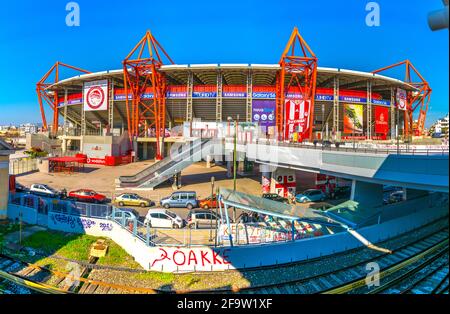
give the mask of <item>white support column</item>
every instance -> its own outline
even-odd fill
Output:
[[[68,96],[68,92],[67,89],[64,89],[64,105],[63,116],[64,120],[63,125],[63,134],[64,136],[67,135],[68,124],[67,115]]]
[[[252,86],[253,88],[252,81],[252,71],[250,70],[248,70],[247,75],[247,86],[246,105],[246,121],[248,122],[252,122]]]
[[[395,124],[396,126],[395,115],[395,88],[393,87],[391,87],[391,91],[390,108],[390,128],[391,140],[395,139],[396,135],[396,131]]]
[[[367,83],[367,108],[366,106],[367,114],[367,128],[366,133],[367,137],[369,140],[372,139],[372,81],[369,80]]]
[[[219,69],[219,71],[217,73],[217,88],[216,107],[216,122],[222,122],[222,74]]]
[[[191,122],[192,122],[193,116],[193,100],[192,96],[193,92],[193,74],[192,72],[188,72],[187,89],[187,104],[186,121]]]
[[[341,134],[339,130],[339,77],[335,75],[333,82],[334,82],[333,86],[334,88],[333,109],[333,132],[335,132],[336,136],[336,140],[340,140],[340,136]]]
[[[111,133],[114,126],[114,83],[112,79],[111,80],[109,83],[109,97],[108,116],[108,122],[110,131]]]

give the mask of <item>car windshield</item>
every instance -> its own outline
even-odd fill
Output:
[[[172,218],[176,218],[176,215],[173,213],[169,211],[166,211],[165,213]]]

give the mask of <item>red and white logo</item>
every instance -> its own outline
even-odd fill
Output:
[[[102,80],[100,81],[86,82],[84,85],[84,111],[93,111],[108,110],[108,101],[107,97],[108,93],[108,80]]]
[[[87,104],[91,109],[95,110],[100,108],[104,102],[105,100],[105,95],[103,89],[99,86],[94,86],[96,87],[91,87],[88,91],[86,97]]]

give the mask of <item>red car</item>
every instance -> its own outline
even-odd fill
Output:
[[[204,199],[199,201],[199,207],[202,208],[206,209],[210,208],[214,208],[218,206],[217,199],[216,200],[216,195],[214,194],[212,199],[211,201],[211,196],[208,197]],[[224,207],[223,202],[221,202],[221,206]]]
[[[92,190],[86,189],[80,189],[78,190],[69,192],[68,196],[79,201],[87,202],[100,203],[104,202],[106,200],[106,196],[98,193]]]

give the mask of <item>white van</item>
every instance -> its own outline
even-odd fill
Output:
[[[184,226],[184,222],[182,218],[175,214],[165,209],[150,209],[147,214],[144,221],[144,225],[149,225],[150,227],[163,228],[181,228]]]

